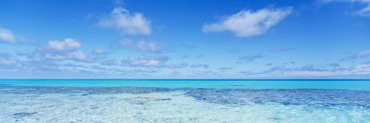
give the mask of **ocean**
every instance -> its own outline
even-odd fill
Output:
[[[361,123],[370,121],[370,80],[225,80],[158,80],[114,80],[110,79],[88,80],[79,79],[73,80],[56,79],[52,80],[42,79],[2,79],[0,83],[0,122],[105,122],[274,122],[353,122]]]

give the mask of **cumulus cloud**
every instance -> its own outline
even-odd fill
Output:
[[[159,67],[163,66],[168,59],[169,58],[164,56],[160,56],[158,57],[141,57],[143,58],[139,57],[138,58],[132,57],[130,57],[126,59],[122,60],[122,65],[126,66],[141,67]]]
[[[283,19],[287,17],[291,12],[293,8],[277,9],[270,9],[266,8],[253,12],[255,11],[247,10],[243,10],[233,15],[229,16],[218,22],[211,24],[205,24],[203,27],[203,32],[216,32],[229,31],[234,33],[238,37],[248,37],[253,36],[260,35],[264,33],[270,28],[278,23]]]
[[[52,40],[48,42],[46,46],[38,48],[37,50],[33,51],[29,51],[21,53],[18,54],[23,55],[30,57],[39,57],[44,60],[61,61],[66,60],[70,60],[82,62],[91,62],[95,60],[91,58],[87,55],[83,53],[80,49],[82,45],[82,44],[75,39],[70,38],[66,38],[64,41]]]
[[[61,41],[53,40],[48,42],[47,49],[53,51],[57,52],[61,52],[75,50],[81,47],[81,43],[80,43],[76,40],[74,39],[68,38],[63,41]]]
[[[131,13],[127,10],[123,8],[119,7],[115,8],[109,16],[109,17],[103,19],[98,22],[98,25],[102,27],[109,28],[114,28],[119,31],[124,35],[128,34],[133,35],[150,35],[151,33],[150,25],[150,21],[145,18],[142,13]]]
[[[119,43],[121,47],[134,50],[143,51],[155,52],[159,52],[163,51],[166,47],[164,44],[156,42],[150,41],[141,40],[139,41],[134,41],[130,39],[125,39],[119,42]]]
[[[9,30],[0,28],[0,41],[7,42],[15,42],[15,39],[13,33],[10,31]]]

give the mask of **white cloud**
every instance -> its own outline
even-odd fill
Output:
[[[9,59],[1,58],[0,61],[0,65],[12,65],[17,63],[17,61],[13,59]]]
[[[169,59],[166,57],[152,57],[138,58],[130,57],[124,60],[122,60],[122,65],[127,66],[131,66],[148,67],[159,67],[164,65],[164,63]]]
[[[141,40],[137,42],[134,41],[129,39],[125,39],[120,42],[120,45],[125,48],[141,51],[142,51],[159,52],[166,48],[166,46],[160,43],[151,41],[147,41]]]
[[[0,41],[7,42],[15,42],[15,40],[14,36],[12,32],[6,29],[1,29],[0,27]]]
[[[188,66],[190,64],[184,63],[180,63],[182,64],[168,64],[167,63],[166,68],[177,69],[184,68]]]
[[[365,57],[370,56],[370,50],[366,50],[359,52],[347,58],[348,59],[364,58]]]
[[[81,51],[79,49],[78,51],[70,52],[67,54],[46,54],[44,58],[48,60],[54,60],[56,61],[71,60],[84,62],[88,62],[93,60],[91,59]]]
[[[57,61],[70,60],[84,62],[91,62],[95,60],[83,53],[80,49],[82,45],[81,43],[74,39],[70,38],[67,38],[63,41],[59,41],[55,40],[49,41],[47,45],[43,48],[39,48],[39,49],[35,51],[45,60],[52,60]],[[92,52],[95,53],[104,53],[104,50],[102,49],[96,49]]]
[[[368,56],[370,55],[370,50],[367,50],[360,52],[356,54],[357,57],[361,57]]]
[[[362,2],[366,3],[370,2],[370,0],[320,0],[320,2],[324,3],[337,2]]]
[[[364,16],[370,16],[370,0],[321,0],[322,3],[326,3],[339,2],[349,2],[353,3],[366,4],[366,7],[355,12],[352,13],[357,15]]]
[[[71,60],[82,61],[87,61],[91,60],[87,57],[89,56],[87,56],[81,51],[74,51],[76,52],[72,52],[68,54],[68,58]]]
[[[47,54],[45,57],[45,59],[52,60],[64,60],[67,58],[65,56],[61,55],[57,55]]]
[[[104,49],[99,48],[95,48],[93,51],[93,54],[99,55],[100,54],[104,54],[105,53]]]
[[[353,73],[351,74],[370,74],[370,64],[362,64],[364,65],[359,65],[355,66],[351,72]]]
[[[291,8],[281,9],[270,9],[264,8],[266,9],[262,9],[255,12],[248,10],[244,10],[237,13],[233,15],[227,17],[223,20],[219,22],[212,24],[205,24],[203,27],[203,32],[215,32],[230,31],[234,33],[238,37],[248,37],[253,36],[260,35],[264,33],[270,28],[275,25],[291,13],[292,9]]]
[[[103,27],[110,28],[114,28],[120,31],[123,35],[127,34],[134,35],[150,35],[151,33],[150,25],[150,21],[145,18],[142,13],[134,13],[132,14],[127,10],[123,8],[120,7],[116,7],[109,16],[108,18],[103,19],[98,22],[98,25]]]
[[[367,7],[360,10],[354,13],[359,15],[362,16],[370,16],[370,3],[369,1]]]
[[[81,42],[80,44],[77,40],[69,38],[68,38],[63,41],[56,41],[58,40],[50,41],[48,42],[47,49],[54,51],[60,51],[60,52],[64,51],[68,51],[75,50],[81,47]]]

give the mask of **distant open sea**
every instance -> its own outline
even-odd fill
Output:
[[[82,79],[76,80],[55,79],[51,80],[45,79],[2,79],[0,83],[0,123],[23,122],[112,122],[230,122],[312,122],[316,123],[329,122],[356,122],[361,123],[370,122],[370,80],[225,80],[172,80],[168,79],[160,80],[113,80],[109,79],[87,80]]]

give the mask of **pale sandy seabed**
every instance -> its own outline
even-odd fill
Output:
[[[91,89],[67,88],[45,88],[41,87],[35,88],[29,87],[18,88],[8,87],[4,87],[0,89],[0,123],[17,122],[124,122],[366,122],[370,121],[370,111],[369,96],[370,92],[354,91],[307,90],[238,90],[176,89],[172,90],[168,89],[144,88],[95,88]],[[337,93],[340,97],[335,97]]]

